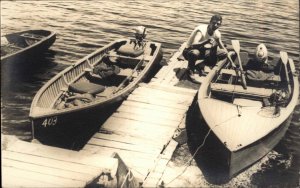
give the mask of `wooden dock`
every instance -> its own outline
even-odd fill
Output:
[[[181,127],[185,127],[185,122],[186,114],[194,99],[197,89],[193,89],[178,87],[176,85],[181,78],[185,75],[185,69],[187,66],[187,61],[177,59],[182,54],[178,51],[172,57],[167,66],[162,67],[150,83],[145,84],[140,84],[129,96],[109,119],[103,124],[98,132],[94,134],[82,150],[78,152],[32,143],[21,141],[7,142],[2,140],[2,185],[6,187],[85,187],[97,185],[116,187],[155,187],[159,186],[163,173],[177,146],[177,142],[172,139],[175,131]]]
[[[172,139],[175,131],[180,127],[185,127],[185,121],[186,113],[194,100],[197,90],[184,88],[175,86],[183,75],[187,66],[187,61],[178,60],[180,53],[176,52],[170,60],[167,66],[164,66],[148,84],[140,84],[129,96],[109,119],[102,125],[100,129],[88,142],[83,149],[84,151],[105,156],[110,156],[114,153],[118,153],[142,187],[155,187],[159,186],[161,178],[168,162],[171,158],[173,153],[177,146],[177,142]]]
[[[96,185],[99,179],[102,174],[110,174],[113,178],[116,174],[118,165],[118,159],[109,157],[104,157],[100,155],[88,155],[85,153],[58,148],[22,141],[14,137],[6,136],[2,136],[1,141],[2,155],[1,159],[2,165],[2,187],[88,187]]]

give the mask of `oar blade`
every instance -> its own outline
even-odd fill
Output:
[[[287,52],[283,51],[280,51],[280,55],[281,59],[284,64],[287,64],[288,60],[288,56]]]
[[[232,41],[232,46],[235,52],[238,53],[240,52],[240,45],[239,40],[232,40],[231,43]]]

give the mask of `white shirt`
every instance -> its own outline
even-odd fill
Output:
[[[187,47],[191,45],[192,44],[198,43],[209,39],[211,38],[215,38],[213,39],[217,40],[221,38],[221,34],[218,29],[215,30],[212,35],[209,35],[207,30],[208,26],[207,24],[201,24],[195,28],[187,42]],[[198,32],[199,33],[200,31],[201,35],[199,36]],[[198,37],[202,36],[201,37],[201,38]]]

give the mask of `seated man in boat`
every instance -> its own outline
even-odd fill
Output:
[[[209,24],[200,24],[193,32],[187,43],[186,47],[182,55],[188,60],[188,73],[192,78],[196,71],[195,66],[197,60],[202,59],[201,63],[204,68],[203,60],[205,60],[212,64],[216,63],[217,57],[221,57],[222,55],[226,55],[228,52],[223,43],[221,39],[221,34],[218,29],[222,23],[222,18],[219,14],[212,16]],[[208,48],[205,46],[210,46]]]

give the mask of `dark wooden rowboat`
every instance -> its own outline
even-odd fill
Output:
[[[30,111],[30,117],[32,121],[33,131],[38,128],[47,128],[63,126],[65,122],[72,122],[72,118],[76,117],[85,112],[106,107],[110,105],[121,101],[129,95],[139,83],[145,80],[153,68],[158,65],[162,58],[162,53],[161,44],[153,42],[147,41],[141,54],[131,54],[121,53],[120,49],[132,43],[136,39],[119,39],[99,49],[62,71],[49,81],[38,91],[33,100]],[[111,58],[117,58],[115,65],[121,70],[107,78],[101,78],[90,71],[105,61]],[[88,118],[87,116],[82,118]]]
[[[14,62],[25,61],[33,56],[35,56],[40,53],[46,50],[55,42],[56,38],[56,33],[51,31],[43,30],[28,30],[26,31],[9,34],[0,37],[5,40],[5,44],[1,39],[1,66],[14,63]]]
[[[264,81],[267,84],[255,83],[255,81],[249,82],[245,90],[241,83],[240,74],[230,68],[228,61],[214,67],[200,87],[198,95],[198,101],[201,115],[220,143],[220,148],[223,148],[222,156],[218,155],[220,160],[224,160],[224,164],[227,164],[229,177],[231,177],[260,159],[276,146],[283,136],[288,128],[295,106],[297,105],[299,93],[299,84],[293,60],[286,57],[285,64],[283,59],[278,61],[281,68],[279,74],[270,77]],[[289,91],[289,94],[285,96],[285,100],[280,105],[280,101],[275,101],[275,95],[280,91]],[[247,53],[241,53],[241,57],[248,57]],[[265,102],[270,100],[270,104]]]

